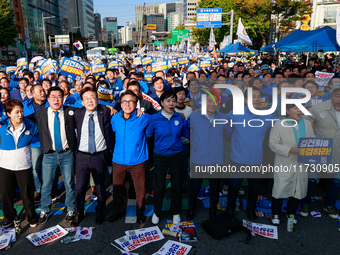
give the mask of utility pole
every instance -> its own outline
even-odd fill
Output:
[[[222,23],[222,25],[230,25],[230,43],[233,43],[233,28],[234,14],[234,10],[232,9],[231,11],[226,13],[222,13],[222,15],[225,14],[230,15],[230,23]]]
[[[46,38],[45,23],[45,19],[55,18],[55,16],[45,17],[44,18],[44,14],[42,11],[42,20],[43,28],[44,44],[45,53],[46,55],[47,47]]]
[[[53,58],[52,49],[51,40],[51,36],[49,36],[49,40],[50,54],[51,58]]]
[[[114,34],[112,30],[111,32],[111,39],[112,43],[111,44],[112,48],[114,48],[114,40],[113,42],[114,39],[113,34]]]
[[[82,28],[80,26],[76,27],[73,27],[71,23],[71,31],[72,43],[71,41],[72,45],[72,55],[74,51],[74,47],[73,42],[74,44],[73,37],[73,29],[76,28],[80,28],[78,29]]]

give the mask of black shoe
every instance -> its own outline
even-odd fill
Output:
[[[104,221],[104,213],[96,213],[96,221],[94,221],[98,224],[102,224]]]
[[[253,211],[248,211],[247,214],[248,219],[251,221],[258,219],[257,218],[255,211],[251,210]]]
[[[73,211],[68,211],[66,215],[65,220],[67,222],[72,222],[73,219],[75,215],[75,212]]]
[[[141,215],[137,215],[137,222],[138,224],[142,224],[145,223],[146,219],[146,218],[143,214]]]
[[[38,193],[38,191],[34,199],[35,204],[39,204],[41,200],[41,193]]]
[[[51,210],[47,212],[44,212],[42,210],[38,221],[39,224],[43,224],[46,223],[52,212]]]
[[[34,228],[35,227],[39,224],[38,223],[39,218],[33,218],[30,222],[30,227]]]
[[[84,219],[85,218],[84,213],[80,214],[81,213],[75,213],[75,214],[71,223],[71,226],[74,227],[79,226]]]
[[[14,220],[5,219],[4,223],[2,225],[3,228],[8,228],[12,226],[14,222]]]
[[[216,211],[214,212],[209,212],[209,219],[210,219],[217,215]]]
[[[114,222],[121,218],[123,218],[125,216],[125,212],[123,211],[119,212],[115,212],[108,218],[108,222]]]
[[[186,216],[188,220],[193,220],[194,218],[194,210],[188,210]]]

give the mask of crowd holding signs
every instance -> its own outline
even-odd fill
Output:
[[[145,194],[154,195],[154,209],[151,221],[157,226],[162,216],[162,207],[168,173],[170,175],[172,223],[180,224],[182,207],[182,194],[189,190],[188,222],[194,219],[203,178],[209,179],[209,219],[216,217],[219,205],[219,193],[227,194],[226,213],[234,218],[238,194],[243,194],[242,179],[247,178],[249,186],[246,209],[248,220],[243,222],[244,227],[259,235],[274,239],[278,238],[277,227],[249,222],[257,219],[257,200],[259,193],[267,193],[268,180],[262,180],[262,174],[250,177],[245,170],[274,170],[271,177],[274,183],[270,208],[272,213],[271,223],[279,225],[283,200],[288,198],[286,210],[288,217],[296,224],[297,207],[301,217],[308,217],[312,190],[318,178],[328,177],[324,209],[332,218],[338,219],[338,212],[335,206],[339,189],[340,139],[340,68],[334,68],[330,55],[324,62],[302,55],[293,62],[288,61],[279,67],[274,59],[266,54],[261,57],[221,58],[209,53],[152,52],[144,54],[120,54],[84,59],[78,56],[56,60],[40,57],[30,61],[26,58],[17,59],[17,66],[8,66],[5,72],[0,72],[1,100],[0,184],[5,228],[21,222],[13,207],[12,191],[16,189],[13,180],[17,181],[30,227],[46,223],[51,214],[52,187],[60,171],[63,177],[66,191],[65,205],[67,212],[65,220],[75,227],[80,226],[85,217],[84,205],[88,182],[97,194],[96,225],[105,221],[106,199],[105,175],[109,174],[114,211],[107,221],[114,222],[125,216],[123,187],[126,173],[132,177],[136,194],[136,214],[138,223],[145,223]],[[165,239],[158,226],[127,231],[124,236],[115,240],[122,252],[130,252],[149,243]],[[58,225],[26,236],[36,247],[67,236],[68,231]],[[156,254],[188,254],[191,246],[169,240]],[[197,241],[196,228],[186,225],[180,240]],[[0,236],[0,249],[9,246],[13,236],[11,231]],[[91,237],[93,229],[84,229],[76,234],[78,240]],[[40,204],[41,214],[37,215],[33,204]],[[233,169],[231,176],[219,170]],[[168,224],[169,232],[177,229]]]

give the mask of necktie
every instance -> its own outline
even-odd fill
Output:
[[[60,124],[58,116],[58,111],[54,111],[55,115],[54,122],[54,134],[55,150],[58,152],[62,151],[62,147],[60,131]]]
[[[89,147],[89,152],[92,154],[96,152],[95,139],[95,126],[93,118],[93,114],[89,114],[89,121],[88,125],[89,135],[88,141]]]

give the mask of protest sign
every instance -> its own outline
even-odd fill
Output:
[[[211,67],[211,61],[207,60],[201,60],[200,62],[200,66],[201,68],[205,68],[206,69]]]
[[[149,57],[142,58],[142,63],[144,67],[147,65],[152,63],[153,59],[150,55]]]
[[[42,74],[44,74],[48,75],[52,73],[56,73],[56,69],[51,60],[52,59],[49,59],[45,61],[41,66]]]
[[[133,65],[136,66],[142,64],[141,57],[137,57],[133,59]]]
[[[157,252],[152,254],[153,255],[184,255],[188,254],[192,247],[192,246],[174,241],[168,240]]]
[[[125,232],[126,235],[122,237],[115,240],[115,242],[119,245],[126,251],[132,251],[140,247],[150,243],[164,239],[164,237],[159,228],[160,227],[148,227],[150,228],[146,228],[135,230],[130,230]]]
[[[19,67],[22,69],[20,70],[24,69],[28,69],[28,62],[27,57],[25,57],[17,59],[17,67]]]
[[[100,64],[96,65],[91,65],[91,71],[94,76],[97,77],[101,75],[105,75],[106,69],[106,65],[104,64]]]
[[[10,66],[6,67],[6,73],[9,73],[14,72],[18,69],[17,68],[16,66]]]
[[[81,80],[81,76],[83,75],[84,71],[84,66],[76,60],[67,58],[64,58],[61,64],[60,70],[59,73],[66,76],[67,77],[77,81]]]
[[[155,62],[151,64],[153,74],[154,73],[158,71],[165,71],[165,73],[168,68],[168,64],[167,61],[157,61],[159,62]]]
[[[300,150],[298,158],[298,162],[311,163],[331,164],[332,162],[332,151],[333,139],[329,138],[300,138],[298,148],[300,148]]]
[[[111,102],[113,100],[114,96],[114,89],[112,88],[106,88],[100,85],[99,84],[98,91],[98,98],[105,101]]]
[[[108,68],[109,69],[117,69],[119,66],[119,61],[115,60],[114,60],[110,62],[109,61]]]
[[[189,57],[180,57],[182,58],[178,58],[178,62],[179,66],[184,66],[189,64]]]
[[[39,232],[30,234],[26,238],[30,241],[36,246],[40,246],[51,242],[63,237],[68,234],[68,231],[67,231],[59,225],[55,225],[57,226],[51,227],[49,228]]]
[[[85,61],[80,61],[80,65],[81,63],[84,67],[84,72],[87,73],[91,72],[91,67],[90,63],[89,63]]]
[[[273,226],[264,224],[254,223],[249,221],[243,220],[243,226],[245,227],[256,234],[261,236],[273,239],[278,239],[278,235],[277,226]]]
[[[12,234],[10,233],[4,233],[6,234],[2,234],[0,237],[0,250],[5,248],[9,246],[10,243],[12,238]]]

